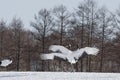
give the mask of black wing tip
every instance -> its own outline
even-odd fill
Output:
[[[0,62],[0,66],[2,64],[1,60]]]
[[[87,52],[85,50],[79,58],[78,61],[88,56]]]
[[[55,60],[63,61],[67,61],[67,58],[65,59],[55,56],[54,57]]]

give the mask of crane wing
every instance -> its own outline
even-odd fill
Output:
[[[85,52],[89,55],[97,55],[99,51],[99,49],[94,47],[84,47],[86,48],[82,48],[84,52]]]
[[[68,53],[72,53],[72,51],[63,46],[57,45],[52,45],[49,47],[49,51],[50,50],[55,52],[58,51],[64,54]]]
[[[3,59],[5,60],[0,61],[0,66],[6,67],[7,66],[12,63],[12,60],[7,59]]]
[[[87,56],[88,55],[97,55],[99,51],[99,49],[92,47],[87,47],[79,49],[78,50],[73,53],[75,53],[75,57],[76,59],[80,59]]]
[[[56,59],[61,60],[66,60],[66,56],[64,54],[58,53],[51,53],[49,54],[41,54],[40,56],[41,60],[52,60]]]

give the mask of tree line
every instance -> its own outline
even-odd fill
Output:
[[[0,60],[4,59],[5,58],[9,58],[13,60],[13,63],[9,66],[7,68],[1,67],[0,68],[1,71],[5,70],[10,71],[63,71],[70,71],[91,72],[120,72],[120,53],[119,55],[120,48],[119,50],[120,44],[120,8],[114,13],[110,11],[105,7],[98,8],[96,2],[92,0],[84,0],[84,1],[80,3],[74,11],[69,11],[66,6],[62,5],[54,7],[52,10],[45,9],[41,9],[34,17],[34,21],[30,22],[30,28],[33,30],[25,29],[24,30],[24,25],[21,19],[14,17],[12,21],[8,24],[3,20],[0,21]],[[48,49],[50,45],[62,45],[68,48],[69,49],[74,50],[88,46],[89,47],[97,47],[101,50],[97,56],[89,56],[80,60],[79,62],[73,65],[63,61],[56,61],[58,60],[48,61],[50,60],[44,61],[40,60],[40,54],[50,52]]]

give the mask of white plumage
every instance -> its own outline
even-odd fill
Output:
[[[12,63],[12,60],[7,59],[3,59],[5,60],[0,61],[0,66],[5,67],[6,67]]]
[[[47,54],[41,54],[40,56],[42,60],[51,60],[60,58],[62,60],[68,61],[69,63],[74,64],[75,63],[80,59],[88,55],[97,55],[99,51],[99,49],[92,47],[87,47],[79,49],[75,50],[77,51],[72,51],[62,46],[58,45],[51,45],[49,48],[49,50],[53,51],[53,53]]]

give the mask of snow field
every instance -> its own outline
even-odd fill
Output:
[[[0,80],[120,80],[120,73],[88,73],[74,72],[0,72]]]

